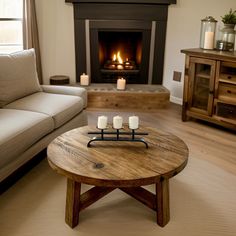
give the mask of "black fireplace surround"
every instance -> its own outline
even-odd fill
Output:
[[[91,73],[91,83],[112,83],[116,81],[117,77],[121,76],[126,78],[128,83],[149,84],[162,84],[163,76],[163,70],[165,47],[166,31],[168,12],[168,5],[176,3],[176,0],[98,0],[64,0],[68,3],[73,3],[74,9],[75,48],[76,64],[76,81],[80,82],[80,75],[85,72]],[[133,70],[123,70],[115,71],[106,69],[107,58],[111,55],[111,47],[117,39],[118,44],[123,43],[128,50],[122,52],[126,61],[129,58],[134,65]],[[107,49],[102,50],[107,42]]]

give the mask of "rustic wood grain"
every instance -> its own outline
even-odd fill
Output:
[[[76,182],[70,179],[68,179],[67,182],[67,188],[66,203],[66,207],[65,220],[68,225],[72,228],[73,228],[78,224],[79,220],[79,209],[80,199],[81,183]]]
[[[111,84],[93,83],[86,87],[85,87],[88,93],[88,100],[87,109],[112,109],[131,110],[135,110],[155,111],[161,108],[165,108],[169,106],[170,93],[168,89],[161,85],[136,84],[127,84],[124,91],[116,89],[116,84]],[[76,84],[72,86],[80,86],[80,84]]]
[[[215,50],[206,50],[198,48],[195,48],[191,49],[184,49],[180,51],[188,55],[199,57],[212,59],[217,60],[229,61],[230,63],[232,60],[234,61],[236,57],[236,51],[231,52]]]
[[[55,139],[48,147],[48,160],[51,167],[59,173],[64,175],[68,178],[67,185],[66,216],[66,223],[73,228],[79,223],[79,212],[92,204],[116,188],[119,188],[126,193],[150,208],[157,212],[157,223],[163,227],[169,222],[169,200],[168,179],[174,176],[178,173],[186,166],[188,158],[188,149],[183,141],[174,135],[162,132],[150,127],[140,128],[140,132],[147,132],[150,134],[145,137],[149,145],[148,150],[142,145],[131,142],[120,142],[116,141],[112,142],[98,142],[91,148],[87,148],[87,143],[93,137],[87,134],[95,129],[88,126],[69,131]],[[156,184],[156,195],[140,187],[149,184]],[[95,187],[80,195],[81,187],[81,183],[95,185]],[[123,128],[128,131],[127,125]]]
[[[182,122],[181,117],[181,106],[171,103],[169,109],[161,109],[154,113],[148,113],[140,111],[134,114],[139,116],[142,124],[146,126],[154,127],[158,130],[164,130],[174,134],[181,138],[187,145],[189,148],[191,156],[192,154],[196,158],[209,162],[230,173],[235,174],[236,172],[236,157],[235,150],[236,137],[235,132],[226,130],[220,126],[215,125],[200,121],[194,122],[190,120],[189,122]],[[113,116],[117,115],[117,110],[104,111],[104,110],[97,111],[96,109],[92,111],[88,111],[89,124],[96,126],[97,120],[97,115],[105,115],[109,117],[107,118],[111,121]],[[119,113],[126,121],[129,116],[134,113],[128,112],[119,111]]]
[[[149,110],[149,111],[167,107],[169,103],[169,100],[170,96],[169,92],[161,93],[136,92],[130,93],[126,93],[125,91],[107,92],[103,91],[99,92],[95,92],[89,91],[88,94],[88,108],[117,108],[125,110],[131,109],[136,110],[141,109],[145,110]]]
[[[158,131],[150,127],[141,128],[140,132],[145,131],[150,134],[144,138],[150,146],[147,150],[143,144],[128,142],[96,142],[90,149],[86,145],[93,136],[86,134],[90,131],[94,131],[95,127],[82,127],[84,128],[75,129],[60,136],[51,143],[48,147],[48,159],[50,164],[57,172],[75,180],[84,183],[97,186],[116,187],[126,187],[147,185],[157,182],[161,176],[170,177],[179,172],[186,166],[188,157],[188,149],[184,142],[174,135]],[[96,164],[102,164],[103,168],[96,168]]]
[[[199,48],[197,49],[189,49],[181,50],[181,52],[186,54],[185,70],[184,97],[183,95],[184,100],[182,112],[182,120],[187,121],[191,117],[200,119],[223,126],[236,131],[236,120],[234,114],[230,119],[228,116],[226,111],[226,116],[222,113],[220,117],[217,113],[219,102],[227,104],[232,105],[232,111],[229,111],[233,114],[236,107],[236,76],[235,72],[236,64],[236,52],[227,52],[212,50],[204,50]],[[209,94],[207,90],[204,97],[202,95],[202,90],[197,90],[196,80],[201,77],[209,80]],[[204,73],[196,73],[197,64],[208,65],[210,66],[210,72],[208,76]],[[193,107],[194,105],[193,101],[201,105],[207,102],[207,109],[199,107],[200,108]],[[194,96],[195,93],[199,96]]]
[[[109,193],[115,189],[116,188],[108,187],[97,187],[98,186],[91,188],[91,189],[84,193],[80,196],[80,204],[79,211],[81,211],[89,206]]]
[[[145,205],[153,210],[157,211],[156,203],[156,199],[155,195],[145,189],[141,187],[133,187],[129,188],[120,188],[121,190],[131,196]]]
[[[216,70],[215,86],[214,91],[214,97],[216,98],[218,96],[219,82],[220,76],[220,72],[221,62],[219,61],[217,61]]]
[[[157,224],[163,227],[169,222],[170,218],[170,214],[169,197],[169,180],[166,178],[162,178],[161,181],[156,184],[156,195],[157,213]]]
[[[190,57],[190,72],[189,76],[190,82],[189,101],[189,108],[191,108],[195,99],[193,96],[196,91],[196,85],[195,85],[197,77],[196,72],[196,65],[199,64],[210,65],[211,71],[210,69],[209,80],[209,88],[210,92],[208,98],[208,104],[207,109],[206,111],[202,110],[202,111],[210,116],[212,115],[213,101],[213,94],[215,82],[215,76],[216,66],[216,62],[213,60],[211,60],[203,58]]]
[[[188,106],[189,89],[188,87],[189,85],[189,77],[188,75],[190,67],[190,57],[187,55],[186,54],[185,60],[185,64],[184,81],[183,97],[182,112],[182,121],[187,121],[186,111]]]

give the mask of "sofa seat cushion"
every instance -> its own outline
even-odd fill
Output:
[[[0,54],[0,107],[2,107],[9,103],[14,101],[25,96],[29,95],[42,90],[39,84],[38,79],[36,68],[35,55],[34,49],[26,50],[10,54]]]
[[[52,131],[53,131],[54,125],[52,118],[44,114],[26,111],[11,109],[0,109],[0,168],[19,156],[20,155],[36,142],[44,136]]]
[[[71,119],[83,110],[83,99],[79,97],[75,96],[58,94],[53,94],[42,92],[37,93],[33,94],[18,100],[5,106],[4,108],[17,109],[22,110],[26,110],[46,114],[52,117],[54,121],[54,129],[59,127]]]

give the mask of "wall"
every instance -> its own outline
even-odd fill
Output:
[[[177,103],[181,103],[182,98],[183,82],[184,60],[184,55],[180,53],[180,49],[198,47],[199,45],[201,19],[209,15],[211,15],[219,21],[218,27],[221,25],[220,20],[220,16],[225,14],[231,8],[236,9],[236,0],[177,0],[177,5],[170,5],[167,29],[166,49],[164,71],[164,79],[163,83],[171,92],[171,100]],[[63,74],[70,76],[71,80],[71,83],[75,83],[75,64],[74,41],[73,5],[65,3],[65,0],[36,0],[36,4],[41,48],[44,83],[48,84],[50,75]],[[181,82],[176,82],[172,80],[174,70],[182,72],[182,78]]]
[[[44,83],[48,85],[50,76],[55,75],[67,75],[71,78],[71,82],[74,83],[75,81],[75,65],[74,34],[74,30],[73,9],[72,4],[66,4],[64,0],[36,0],[36,7],[38,23],[39,33],[41,52],[43,72]]]
[[[236,9],[236,0],[177,0],[177,5],[170,5],[169,9],[169,13],[167,29],[166,50],[165,55],[164,76],[164,80],[163,85],[167,87],[171,92],[171,101],[181,104],[182,102],[184,67],[185,55],[180,53],[181,48],[182,49],[199,47],[200,33],[201,20],[207,16],[211,15],[218,21],[217,28],[222,26],[221,20],[221,16],[228,12],[230,8]],[[174,70],[182,72],[182,76],[181,83],[173,81],[173,72]]]

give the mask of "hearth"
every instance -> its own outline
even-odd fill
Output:
[[[124,77],[129,84],[162,84],[165,44],[166,30],[168,10],[168,5],[176,2],[176,0],[110,0],[106,1],[102,0],[66,0],[66,2],[72,2],[74,6],[75,39],[76,69],[76,80],[79,82],[81,74],[85,72],[90,75],[92,83],[115,83],[119,77]]]

